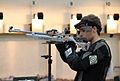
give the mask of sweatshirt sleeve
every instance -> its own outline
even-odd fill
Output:
[[[64,62],[67,62],[67,60],[64,54],[65,49],[65,45],[63,44],[55,44],[56,47],[60,55],[60,56]]]

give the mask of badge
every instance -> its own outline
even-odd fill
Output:
[[[97,63],[97,55],[90,55],[89,58],[90,65],[98,64]]]
[[[65,53],[66,57],[67,57],[72,53],[72,49],[70,48],[66,50]]]

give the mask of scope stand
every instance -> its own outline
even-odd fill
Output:
[[[51,67],[52,61],[51,56],[52,58],[51,53],[51,44],[53,44],[53,42],[47,42],[44,44],[48,44],[48,55],[44,55],[40,57],[45,57],[43,58],[48,59],[48,81],[51,81]]]

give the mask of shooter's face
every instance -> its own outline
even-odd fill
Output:
[[[82,27],[79,29],[80,33],[80,35],[79,33],[80,37],[85,38],[90,42],[92,40],[93,36],[93,31],[92,33],[93,29],[92,26],[87,27],[89,26],[85,27]]]

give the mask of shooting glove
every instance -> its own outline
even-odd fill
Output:
[[[90,45],[90,43],[86,40],[88,39],[83,38],[78,38],[80,39],[76,38],[75,38],[71,36],[68,38],[68,42],[71,41],[70,43],[71,44],[73,43],[71,43],[72,41],[75,45],[76,49],[77,47],[78,45],[78,47],[82,49],[82,51],[87,51]],[[74,45],[73,45],[73,46],[74,46]],[[77,46],[76,46],[76,45],[77,45]]]
[[[66,58],[70,55],[70,54],[75,53],[76,48],[77,48],[76,44],[72,41],[66,41],[65,43],[64,41],[65,49],[65,53],[64,51]]]
[[[81,42],[79,43],[79,47],[80,47],[82,51],[87,51],[89,49],[90,43],[88,42],[89,43]]]

